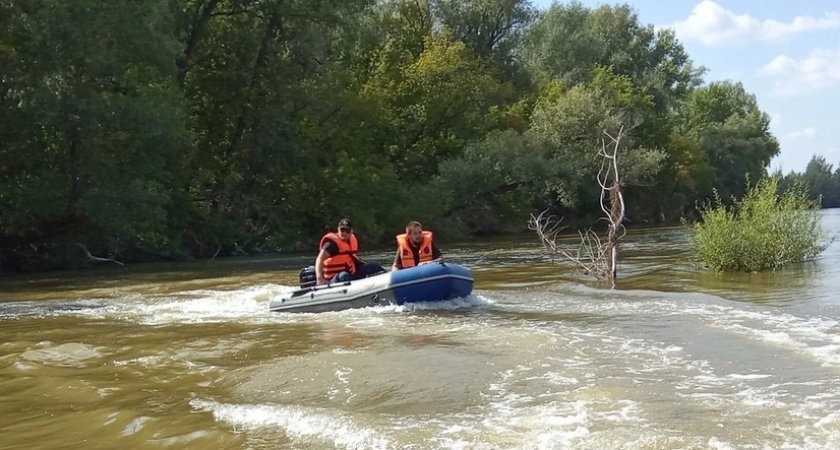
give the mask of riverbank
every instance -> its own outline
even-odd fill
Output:
[[[147,258],[138,260],[124,260],[118,256],[114,258],[122,264],[109,261],[96,261],[80,257],[77,265],[38,270],[0,271],[0,280],[4,279],[41,274],[48,275],[54,273],[100,271],[119,272],[130,267],[149,267],[164,266],[168,263],[181,264],[192,262],[206,263],[208,268],[216,261],[283,258],[299,258],[303,260],[308,258],[314,261],[318,242],[317,238],[306,243],[302,242],[285,251],[271,251],[247,253],[235,255],[221,255],[201,257],[190,257],[178,259]],[[459,233],[438,232],[434,229],[436,241],[444,250],[447,245],[466,245],[482,242],[526,242],[539,243],[539,238],[524,225],[520,231],[481,236],[470,236]],[[360,238],[361,255],[370,252],[389,252],[394,245],[391,240],[371,244]],[[627,230],[641,230],[682,226],[678,221],[657,223],[625,223]],[[579,221],[568,223],[568,227],[557,236],[562,239],[577,237],[577,229],[582,230],[591,225]],[[596,223],[593,229],[600,233],[605,231],[604,221]]]

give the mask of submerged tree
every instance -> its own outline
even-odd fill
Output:
[[[546,215],[547,209],[535,217],[532,213],[528,228],[537,233],[544,246],[551,251],[561,255],[576,264],[584,273],[609,282],[614,288],[617,272],[619,242],[626,232],[623,223],[625,216],[625,206],[622,191],[624,182],[620,176],[618,156],[622,138],[627,134],[623,125],[615,136],[606,131],[602,132],[609,138],[609,143],[603,137],[598,155],[602,161],[597,176],[597,180],[600,190],[600,206],[608,223],[606,242],[602,242],[597,233],[590,228],[580,232],[581,242],[575,253],[565,250],[557,241],[558,235],[565,227],[561,226],[562,218],[555,220],[553,215]]]

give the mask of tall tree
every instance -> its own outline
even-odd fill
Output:
[[[595,66],[613,67],[616,74],[629,76],[637,85],[641,86],[650,94],[654,94],[654,101],[660,111],[675,107],[691,87],[698,85],[704,69],[694,67],[684,49],[670,30],[655,31],[652,25],[642,25],[635,10],[627,4],[603,5],[596,9],[586,8],[579,0],[566,4],[554,3],[531,27],[525,39],[522,57],[540,84],[544,86],[557,78],[568,84],[574,84],[591,80]]]
[[[1,152],[5,168],[2,179],[0,254],[39,252],[47,255],[69,251],[67,245],[52,246],[87,237],[92,251],[116,250],[119,246],[138,247],[153,250],[172,249],[172,239],[167,233],[167,209],[172,207],[169,193],[177,184],[180,162],[178,149],[185,135],[181,98],[175,86],[175,56],[178,48],[169,0],[155,0],[141,4],[125,0],[82,0],[46,2],[15,2],[5,19],[15,55],[4,67],[2,123],[9,120],[13,130],[4,136]]]
[[[766,169],[772,158],[780,152],[779,143],[769,130],[770,117],[759,108],[755,96],[746,92],[742,84],[726,81],[711,83],[692,92],[683,111],[683,132],[700,140],[711,165],[715,170],[715,184],[724,199],[728,199],[732,195],[740,197],[745,191],[745,173],[755,181],[766,175]]]
[[[809,162],[804,173],[802,175],[802,179],[806,184],[809,190],[810,198],[815,199],[821,196],[821,207],[835,207],[840,205],[840,198],[838,198],[838,184],[834,173],[832,165],[828,163],[824,157],[815,155]]]
[[[493,68],[480,59],[462,42],[454,39],[448,34],[442,33],[426,39],[423,51],[416,60],[394,67],[390,64],[393,59],[383,59],[374,76],[364,88],[368,99],[381,106],[384,121],[388,128],[384,144],[388,157],[395,165],[400,178],[409,182],[419,181],[437,173],[437,162],[442,158],[457,156],[466,143],[480,139],[497,124],[489,113],[492,107],[504,104],[506,91],[494,75]]]

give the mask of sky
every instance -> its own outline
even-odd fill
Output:
[[[762,0],[620,0],[613,1],[582,0],[587,6],[596,7],[601,4],[628,3],[636,9],[643,24],[651,24],[658,28],[672,28],[695,64],[708,68],[704,78],[707,82],[726,79],[742,82],[746,90],[756,96],[760,108],[772,117],[770,130],[780,142],[781,152],[770,164],[770,172],[780,169],[786,174],[791,171],[803,172],[814,154],[823,156],[836,169],[840,164],[840,144],[835,140],[840,134],[837,124],[840,117],[840,0],[781,0],[777,2]],[[534,0],[535,4],[542,9],[549,7],[553,0]]]

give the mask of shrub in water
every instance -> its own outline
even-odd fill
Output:
[[[764,178],[753,187],[749,187],[742,200],[735,200],[733,207],[727,207],[721,203],[719,195],[716,191],[714,203],[708,203],[701,208],[701,221],[692,225],[690,244],[704,264],[713,270],[729,272],[737,271],[752,272],[778,268],[786,264],[813,259],[827,247],[821,242],[824,235],[818,213],[821,199],[809,200],[807,187],[801,182],[786,190],[780,197],[777,193],[778,178]]]

